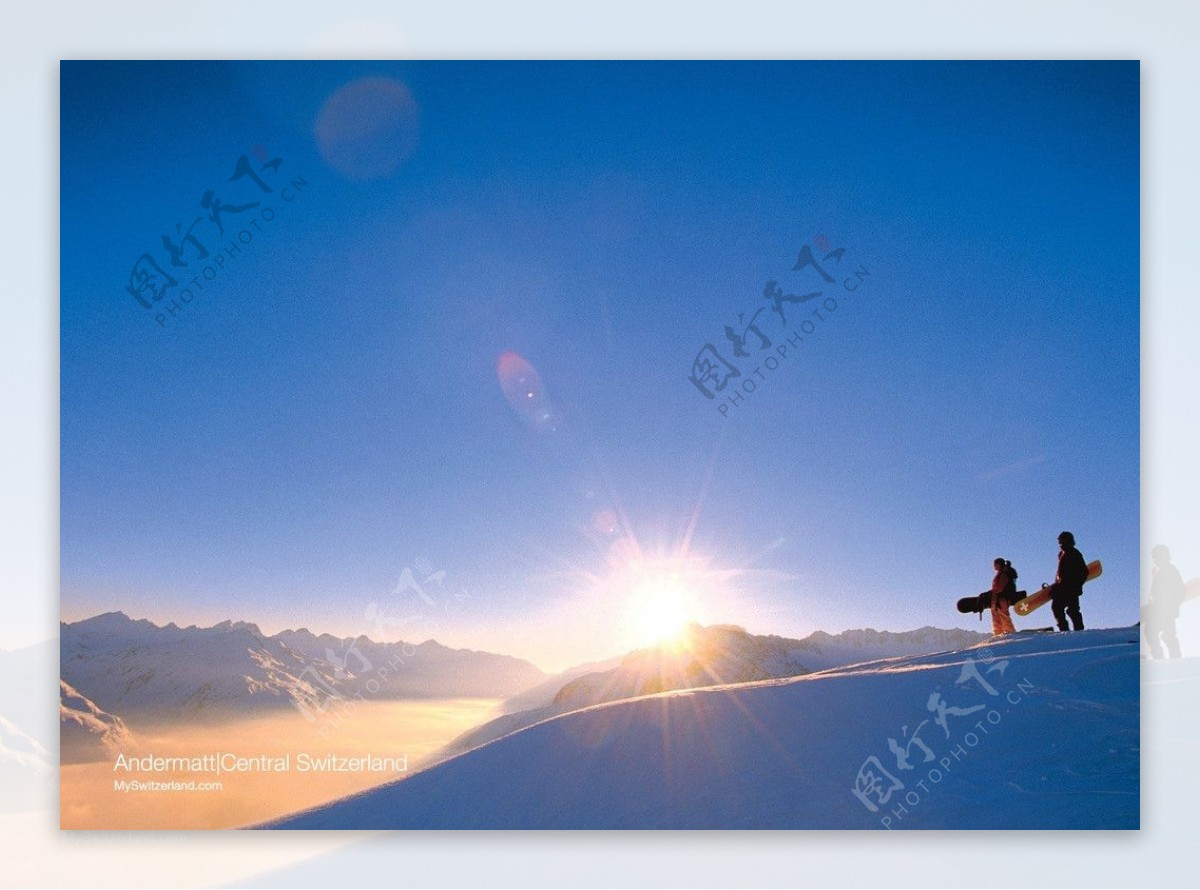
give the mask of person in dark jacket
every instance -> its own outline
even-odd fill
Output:
[[[1088,576],[1088,569],[1084,558],[1075,545],[1075,540],[1072,532],[1064,531],[1057,537],[1060,548],[1056,578],[1051,588],[1051,597],[1052,609],[1059,630],[1063,632],[1070,630],[1081,631],[1084,626],[1079,604],[1082,587]],[[1067,616],[1071,619],[1073,629],[1067,626]]]
[[[1153,659],[1162,659],[1163,653],[1160,642],[1165,643],[1169,657],[1175,659],[1181,656],[1180,646],[1176,630],[1176,621],[1186,594],[1186,588],[1178,568],[1173,565],[1169,548],[1159,543],[1152,549],[1151,554],[1155,564],[1152,580],[1149,603],[1143,608],[1143,629]]]
[[[1015,629],[1009,611],[1010,604],[1015,600],[1017,571],[1013,569],[1010,561],[997,557],[993,562],[995,573],[990,593],[993,634],[997,636],[1014,633]]]

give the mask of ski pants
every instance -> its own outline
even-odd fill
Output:
[[[992,603],[991,610],[993,630],[993,634],[997,636],[1007,634],[1014,633],[1015,629],[1009,611],[1009,605],[1006,599],[997,599]]]
[[[1079,594],[1061,592],[1057,592],[1052,595],[1052,609],[1059,631],[1073,630],[1078,631],[1084,630],[1084,626],[1079,604]],[[1067,617],[1071,618],[1072,628],[1068,628]]]

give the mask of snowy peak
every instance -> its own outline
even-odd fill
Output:
[[[210,630],[229,632],[245,631],[252,636],[260,639],[264,637],[258,626],[252,623],[241,621],[233,621],[227,619],[213,626]],[[172,624],[163,629],[169,629],[175,625]]]
[[[123,716],[197,717],[215,710],[242,711],[289,705],[320,712],[331,697],[352,697],[369,686],[372,697],[381,699],[481,697],[500,698],[515,694],[546,678],[543,672],[524,660],[489,653],[453,650],[431,641],[415,646],[405,643],[377,643],[366,638],[340,638],[303,629],[266,637],[255,623],[227,620],[208,628],[160,626],[116,612],[61,626],[61,679],[100,711]]]
[[[314,701],[313,681],[333,682],[331,675],[306,661],[280,641],[264,638],[253,624],[225,622],[210,628],[159,627],[149,622],[109,614],[62,627],[60,658],[61,677],[66,684],[103,711],[124,716],[143,712],[166,717],[197,716],[215,709],[243,709],[272,705],[302,704]]]
[[[86,627],[89,632],[97,633],[110,632],[127,632],[128,628],[136,623],[125,613],[121,611],[111,611],[72,623],[60,622],[60,627],[71,627],[82,628]],[[143,621],[144,624],[149,625],[149,621]]]

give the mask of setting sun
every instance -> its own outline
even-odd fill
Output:
[[[689,623],[696,620],[696,602],[687,588],[674,578],[648,578],[636,586],[632,592],[629,607],[628,633],[634,645],[641,647],[673,642],[682,636]]]

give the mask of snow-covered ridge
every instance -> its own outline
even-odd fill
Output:
[[[883,828],[1136,829],[1139,824],[1139,647],[1137,627],[1063,634],[1020,634],[937,654],[901,656],[789,678],[676,691],[595,705],[544,720],[401,780],[266,825],[270,828],[435,829],[707,829]],[[899,738],[908,766],[888,745]]]
[[[820,631],[800,640],[771,635],[754,635],[735,625],[692,626],[680,641],[628,653],[614,668],[583,673],[567,672],[567,679],[555,692],[549,682],[536,687],[545,694],[534,699],[532,690],[514,698],[529,704],[522,712],[506,707],[507,713],[456,738],[428,762],[437,762],[554,716],[601,703],[667,691],[798,676],[856,662],[969,647],[990,637],[976,632],[925,627],[907,632],[852,630],[835,635]]]

